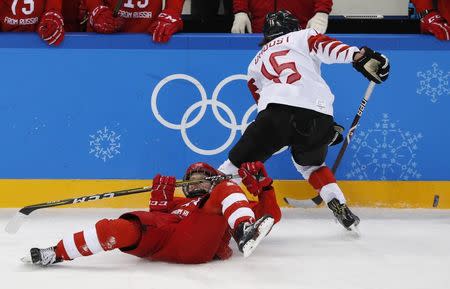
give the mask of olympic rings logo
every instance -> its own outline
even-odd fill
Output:
[[[247,76],[242,74],[231,75],[220,82],[213,91],[211,99],[208,99],[205,89],[199,81],[193,77],[185,74],[173,74],[162,79],[155,87],[152,93],[151,100],[151,108],[154,115],[161,124],[168,128],[176,130],[180,130],[184,143],[193,151],[199,154],[206,155],[213,155],[221,153],[231,145],[235,138],[238,130],[243,134],[248,125],[249,118],[252,113],[257,110],[257,104],[252,105],[245,113],[239,125],[235,115],[229,106],[218,100],[218,96],[224,86],[234,81],[239,80],[247,81]],[[161,116],[158,110],[157,103],[158,94],[163,87],[170,82],[177,80],[184,80],[193,84],[200,91],[201,100],[191,105],[184,113],[179,124],[169,122]],[[201,121],[205,114],[208,106],[211,106],[214,115],[218,122],[225,127],[230,129],[230,135],[224,144],[214,149],[203,149],[198,147],[191,142],[187,133],[187,129],[192,127]],[[230,121],[225,120],[219,113],[219,108],[223,110],[228,116]],[[187,121],[196,108],[200,108],[198,113],[191,121]]]

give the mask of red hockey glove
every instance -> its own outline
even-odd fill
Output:
[[[424,33],[430,33],[440,40],[450,40],[450,26],[445,20],[442,16],[435,11],[432,11],[421,18],[420,23],[421,21],[421,32]]]
[[[271,185],[272,185],[273,180],[268,176],[263,163],[259,161],[255,162],[251,162],[243,163],[238,171],[238,173],[242,179],[243,184],[244,184],[249,192],[255,196],[259,195],[263,191],[267,190],[272,189]]]
[[[183,21],[180,17],[168,12],[161,12],[158,16],[156,20],[151,24],[149,31],[153,36],[153,41],[161,43],[165,43],[170,39],[173,34],[183,29]]]
[[[95,32],[100,33],[108,34],[120,31],[121,27],[123,23],[123,19],[120,17],[115,18],[110,8],[106,6],[97,6],[92,12],[89,18],[89,22],[91,26]]]
[[[175,177],[163,176],[157,174],[153,180],[152,191],[150,203],[150,211],[158,211],[167,210],[169,202],[173,201],[176,180]]]
[[[38,33],[40,37],[50,45],[54,45],[56,46],[60,44],[64,38],[64,22],[61,13],[55,10],[50,10],[45,13],[42,16],[38,26]]]

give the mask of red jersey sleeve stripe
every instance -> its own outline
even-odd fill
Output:
[[[328,45],[329,44],[335,41],[331,39],[324,41],[319,43],[320,47],[322,48],[322,52],[325,53],[326,48]]]
[[[330,46],[329,51],[329,56],[331,56],[331,54],[336,47],[342,44],[342,42],[338,41],[333,42]],[[336,57],[337,59],[337,54]]]
[[[351,48],[347,45],[346,45],[342,47],[338,50],[338,51],[336,55],[336,58],[338,58],[340,53],[341,53],[346,50],[346,54],[345,58],[346,58],[348,53],[348,49]]]
[[[336,41],[337,40],[323,34],[316,34],[318,35],[311,36],[309,37],[308,42],[309,49],[310,53],[313,49],[316,52],[318,48],[321,43],[326,42]]]

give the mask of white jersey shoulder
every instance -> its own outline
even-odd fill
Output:
[[[337,40],[323,34],[319,34],[313,29],[306,29],[287,34],[277,38],[263,46],[253,59],[248,68],[248,78],[254,90],[254,95],[258,95],[258,110],[260,111],[266,108],[269,103],[277,103],[306,108],[333,116],[333,106],[334,96],[326,83],[321,76],[320,63],[348,63],[352,62],[354,52],[360,51],[358,48],[349,46]]]

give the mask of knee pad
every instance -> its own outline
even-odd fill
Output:
[[[137,243],[141,236],[141,232],[138,223],[129,220],[118,218],[120,219],[103,219],[97,222],[95,226],[97,234],[98,241],[99,241],[104,251],[112,250],[118,248],[122,248],[131,246]]]

